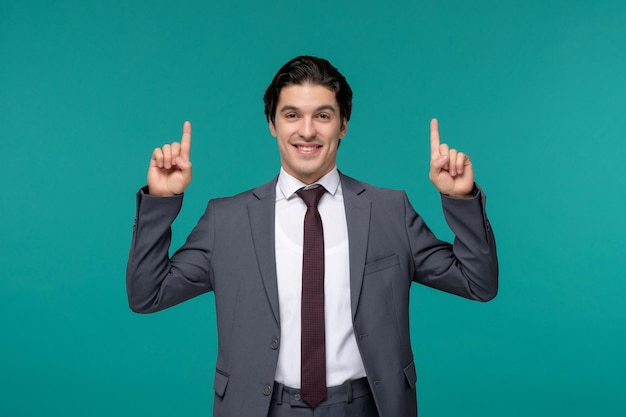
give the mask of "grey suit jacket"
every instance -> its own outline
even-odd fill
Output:
[[[150,196],[141,191],[137,195],[137,213],[127,270],[127,289],[131,310],[141,313],[156,312],[209,291],[215,294],[218,340],[218,353],[214,383],[214,417],[266,417],[269,408],[281,334],[274,246],[275,194],[276,178],[267,184],[232,197],[210,201],[204,214],[181,248],[170,258],[171,225],[182,206],[182,197],[159,198]],[[496,296],[498,269],[494,237],[485,212],[485,196],[477,187],[474,199],[453,199],[442,196],[445,219],[456,236],[454,246],[438,240],[411,206],[404,192],[377,188],[341,175],[349,239],[351,302],[354,331],[380,417],[416,416],[417,412],[415,385],[417,379],[409,333],[409,290],[412,281],[474,300],[487,301]]]

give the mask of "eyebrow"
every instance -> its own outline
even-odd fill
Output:
[[[316,111],[314,112],[324,111],[322,110],[327,110],[333,113],[337,113],[336,112],[335,108],[331,105],[328,104],[320,106],[314,110]],[[292,105],[284,105],[278,112],[282,113],[286,111],[297,111],[301,110],[297,107]]]

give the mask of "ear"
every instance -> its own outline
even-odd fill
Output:
[[[348,122],[345,118],[342,120],[342,124],[340,130],[340,134],[339,138],[342,139],[347,134],[348,126]]]
[[[269,129],[273,137],[277,137],[276,129],[274,123],[270,120],[268,120]]]

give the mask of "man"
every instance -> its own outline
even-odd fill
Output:
[[[146,187],[137,194],[137,214],[127,271],[128,302],[133,311],[147,313],[161,310],[211,290],[215,293],[218,336],[218,353],[214,383],[214,415],[238,417],[343,415],[393,417],[417,415],[415,368],[409,334],[409,291],[412,281],[471,299],[488,301],[496,295],[498,270],[494,237],[485,213],[485,195],[475,184],[472,164],[466,155],[440,143],[437,120],[431,122],[430,179],[441,194],[445,217],[456,237],[454,246],[436,239],[410,205],[404,192],[377,188],[341,174],[336,167],[337,150],[347,131],[351,112],[352,92],[344,77],[326,60],[302,55],[282,66],[264,95],[265,111],[271,134],[276,138],[282,167],[278,176],[268,183],[234,197],[212,200],[182,248],[169,258],[171,224],[182,206],[182,194],[191,180],[191,124],[185,122],[181,141],[153,150]],[[313,193],[317,202],[308,201]]]

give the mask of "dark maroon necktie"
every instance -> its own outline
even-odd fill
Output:
[[[320,186],[306,190],[302,189],[296,192],[307,206],[304,222],[302,291],[301,324],[301,398],[308,403],[311,408],[315,408],[326,396],[325,324],[324,315],[324,243],[322,223],[317,207],[318,203],[325,191],[324,187]]]

